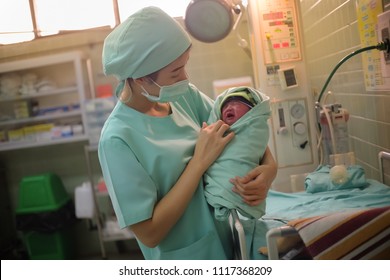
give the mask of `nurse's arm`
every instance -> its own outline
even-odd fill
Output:
[[[149,247],[156,247],[165,237],[181,217],[186,209],[195,192],[204,173],[211,164],[216,160],[227,144],[234,137],[234,133],[230,132],[225,136],[230,127],[219,120],[217,123],[207,126],[205,123],[200,131],[195,148],[194,154],[192,158],[189,162],[178,180],[167,194],[156,204],[151,218],[147,220],[131,225],[130,227],[140,241],[145,245]]]
[[[273,172],[269,175],[271,175],[270,180],[271,184],[275,178],[277,173],[277,169],[278,167],[276,162],[268,146],[267,147],[260,163],[262,165],[267,165],[271,167]]]

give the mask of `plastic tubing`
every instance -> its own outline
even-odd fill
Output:
[[[330,116],[327,110],[327,108],[324,108],[323,110],[327,120],[330,133],[332,146],[333,154],[337,154],[335,139],[334,134],[334,130],[332,122],[330,118]]]
[[[375,49],[383,51],[390,53],[390,40],[388,39],[387,39],[383,42],[381,42],[376,45],[374,45],[362,48],[355,51],[349,54],[339,61],[337,65],[334,68],[328,77],[322,89],[318,98],[317,102],[321,107],[321,100],[324,93],[333,76],[340,66],[349,59],[354,56],[360,53],[371,50]],[[330,119],[327,113],[327,111],[325,114],[327,117],[328,122],[331,134],[332,142],[334,153],[336,153],[336,147],[334,142],[334,136],[332,136],[333,132],[333,125],[331,128],[331,123],[329,119]],[[321,131],[320,127],[319,130]],[[326,111],[325,109],[324,112]]]
[[[340,66],[346,61],[352,57],[360,53],[374,49],[382,50],[387,51],[388,54],[390,51],[390,43],[389,39],[386,39],[386,42],[381,42],[376,45],[365,47],[357,50],[349,54],[339,61],[339,62],[332,71],[326,81],[322,89],[318,98],[318,102],[320,103],[323,95],[327,87],[333,76]]]

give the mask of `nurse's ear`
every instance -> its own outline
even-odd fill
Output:
[[[133,88],[132,83],[133,79],[129,78],[127,79],[126,80],[126,84],[123,89],[119,97],[119,100],[124,103],[126,103],[130,102],[131,99],[133,94]]]
[[[126,81],[127,84],[130,91],[134,91],[136,89],[133,87],[137,87],[139,86],[135,81],[135,80],[131,78],[127,78]]]
[[[149,85],[153,84],[153,83],[152,79],[148,76],[143,76],[145,77],[142,77],[134,79],[134,81],[138,86],[142,86]]]

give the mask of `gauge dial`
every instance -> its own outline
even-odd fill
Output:
[[[306,125],[304,123],[300,122],[296,122],[294,125],[294,132],[300,135],[304,135],[306,132]]]
[[[290,110],[291,116],[296,119],[299,119],[303,117],[305,113],[305,108],[302,104],[298,103],[297,103],[293,105]]]

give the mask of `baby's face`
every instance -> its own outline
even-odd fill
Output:
[[[221,118],[226,124],[231,125],[234,123],[250,110],[248,106],[237,100],[229,100],[223,105],[221,113]]]

